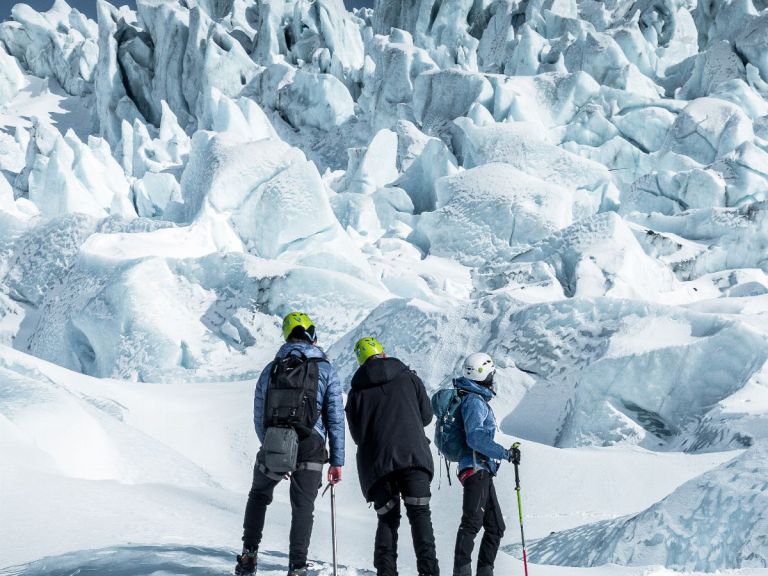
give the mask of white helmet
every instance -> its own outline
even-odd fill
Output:
[[[478,382],[485,382],[489,377],[494,375],[496,371],[492,358],[487,354],[481,352],[477,352],[470,355],[465,359],[462,371],[464,377],[470,380]]]

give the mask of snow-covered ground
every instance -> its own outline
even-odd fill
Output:
[[[4,392],[1,399],[4,463],[0,476],[4,525],[14,528],[4,531],[4,564],[15,566],[2,574],[69,574],[77,567],[92,566],[119,574],[150,574],[174,554],[193,566],[210,565],[214,573],[231,569],[232,551],[236,548],[255,449],[248,407],[251,403],[253,382],[148,384],[96,379],[74,373],[4,347],[0,351]],[[522,476],[528,533],[535,538],[590,522],[611,519],[649,507],[684,483],[735,456],[724,453],[695,455],[654,453],[640,448],[558,449],[526,442]],[[358,569],[370,568],[376,517],[359,494],[353,458],[345,469],[346,479],[338,489],[340,561]],[[435,483],[434,516],[441,563],[450,567],[452,546],[460,515],[461,489],[455,481],[449,486],[443,472]],[[285,570],[284,550],[289,517],[281,512],[288,503],[287,484],[278,488],[263,546],[276,556],[265,562]],[[511,550],[518,541],[514,482],[509,469],[499,475],[498,488],[509,528],[504,543]],[[311,555],[320,562],[330,561],[329,501],[320,498]],[[413,561],[407,529],[403,534],[403,559],[412,567]],[[518,570],[518,562],[505,555],[500,569]],[[35,564],[41,555],[64,557]],[[644,572],[615,570],[607,573],[631,574]],[[592,568],[588,574],[606,573]]]
[[[601,576],[768,573],[768,508],[765,461],[768,431],[768,6],[764,1],[377,0],[375,10],[345,11],[341,0],[139,1],[137,12],[98,0],[98,22],[56,0],[45,14],[19,3],[0,30],[0,574],[213,574],[231,571],[256,449],[251,416],[253,383],[280,343],[280,318],[294,308],[308,312],[346,385],[356,366],[351,346],[362,336],[375,335],[435,390],[447,381],[467,353],[485,349],[499,365],[500,394],[494,402],[503,442],[523,441],[522,482],[533,574]],[[358,494],[352,445],[339,493],[340,559],[349,575],[370,571],[376,517]],[[462,491],[435,478],[434,516],[442,571],[449,573]],[[268,575],[286,570],[287,491],[278,488],[260,560]],[[522,573],[513,478],[503,467],[497,482],[508,525],[497,573]],[[329,501],[320,498],[311,553],[326,575],[330,558]],[[416,574],[407,529],[402,531],[402,574]]]

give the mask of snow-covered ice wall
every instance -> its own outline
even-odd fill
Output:
[[[87,375],[138,381],[227,381],[254,377],[280,342],[279,317],[302,308],[317,321],[320,338],[347,383],[355,365],[350,346],[362,335],[375,335],[420,373],[432,390],[453,374],[463,355],[482,348],[492,354],[501,370],[504,432],[557,447],[636,445],[650,450],[698,452],[746,449],[768,438],[768,9],[762,0],[604,0],[377,0],[374,8],[347,12],[341,0],[139,0],[136,12],[98,0],[98,22],[89,19],[60,0],[42,14],[20,3],[0,26],[0,343]],[[698,512],[685,504],[706,497],[737,473],[745,488],[728,492],[739,511],[761,469],[749,463],[765,450],[754,448],[732,464],[681,490],[641,515],[545,541],[535,548],[539,561],[567,564],[652,563],[706,570],[766,565],[768,542],[754,531],[765,523],[765,506],[701,528],[699,539],[727,529],[731,553],[681,552],[675,526]],[[598,554],[580,554],[584,534],[600,543]]]

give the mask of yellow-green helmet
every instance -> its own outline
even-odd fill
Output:
[[[316,340],[315,326],[309,316],[302,312],[292,312],[284,317],[282,328],[283,336],[286,341],[289,339],[296,328],[302,328],[304,332],[312,342]]]
[[[370,357],[382,354],[384,353],[384,347],[379,341],[372,337],[366,337],[361,339],[355,344],[354,351],[356,355],[358,363],[362,366]]]

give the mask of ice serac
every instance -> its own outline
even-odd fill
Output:
[[[671,129],[668,143],[664,150],[684,155],[703,165],[710,164],[718,158],[734,150],[743,143],[752,140],[754,135],[751,121],[739,107],[719,99],[707,98],[700,98],[690,103],[677,118]]]
[[[552,183],[530,176],[506,164],[490,163],[437,181],[435,193],[436,211],[423,213],[420,217],[416,229],[425,239],[424,248],[437,255],[454,257],[467,264],[475,264],[513,253],[554,231],[568,226],[573,220],[573,199],[569,191]]]
[[[390,183],[398,177],[397,162],[397,154],[398,142],[397,135],[392,131],[385,129],[376,133],[369,144],[365,149],[349,149],[349,161],[346,173],[341,186],[342,190],[355,193],[370,194]]]
[[[90,137],[88,145],[83,144],[71,129],[63,137],[52,125],[36,122],[33,128],[33,137],[27,148],[28,172],[23,173],[29,198],[46,217],[76,212],[101,217],[111,214],[126,217],[136,216],[135,209],[131,202],[129,184],[122,169],[112,157],[108,144],[100,138]]]
[[[339,337],[388,296],[383,290],[372,290],[368,283],[337,272],[271,262],[238,252],[237,239],[227,234],[226,221],[210,218],[187,227],[142,231],[136,229],[104,226],[84,243],[58,290],[46,291],[39,307],[36,329],[28,347],[35,355],[89,375],[144,381],[172,380],[195,378],[223,380],[250,378],[269,360],[281,337],[276,317],[302,304],[323,327],[323,338]],[[338,318],[333,311],[344,304],[349,314]]]
[[[76,261],[82,246],[91,235],[98,232],[113,231],[135,232],[156,230],[164,228],[169,224],[146,219],[125,220],[115,217],[102,220],[80,213],[73,213],[54,217],[39,225],[24,232],[14,244],[5,281],[15,299],[36,308],[41,305],[44,298],[49,291],[55,290],[63,284]]]
[[[552,269],[566,296],[587,297],[607,296],[657,302],[677,287],[677,280],[671,270],[645,254],[628,225],[615,213],[610,212],[581,220],[571,226],[540,240],[530,249],[512,259],[513,264],[525,262],[547,263]]]
[[[18,94],[19,90],[27,84],[27,82],[17,60],[6,51],[4,47],[0,44],[0,106],[8,103],[12,98]]]
[[[619,198],[619,192],[609,171],[601,164],[584,158],[544,141],[535,125],[523,122],[516,122],[479,126],[466,117],[455,121],[462,133],[461,154],[464,166],[471,167],[498,162],[508,164],[523,172],[573,191],[574,213],[578,219],[602,210],[616,208]]]
[[[12,20],[0,23],[0,39],[14,56],[26,66],[35,76],[54,78],[71,95],[83,95],[93,92],[93,82],[99,53],[97,43],[97,25],[78,11],[71,8],[65,0],[55,0],[52,7],[46,12],[40,14],[24,3],[17,4],[11,9]]]
[[[493,99],[493,91],[491,85],[484,76],[456,69],[451,69],[423,73],[416,79],[413,98],[414,104],[414,116],[427,134],[439,134],[445,131],[452,121],[467,114],[474,103],[487,104]]]
[[[768,527],[768,509],[766,475],[768,444],[761,442],[727,463],[684,484],[660,502],[634,516],[601,522],[553,534],[534,543],[529,554],[530,560],[537,563],[577,566],[594,566],[609,563],[628,565],[661,565],[680,570],[710,571],[728,569],[764,568],[768,565],[768,545],[765,540],[765,532]]]
[[[331,208],[324,184],[314,164],[308,161],[302,152],[277,139],[267,139],[246,143],[228,133],[219,134],[200,131],[193,138],[191,157],[182,177],[181,188],[187,222],[202,217],[208,209],[225,215],[228,224],[250,253],[266,258],[279,258],[306,264],[315,264],[366,277],[370,276],[370,271],[364,258],[341,228]]]
[[[294,128],[306,126],[323,129],[327,129],[340,126],[354,117],[354,102],[347,88],[336,77],[329,74],[320,74],[298,70],[292,77],[292,81],[282,88],[279,95],[280,103],[279,108]]]
[[[98,64],[96,68],[94,82],[96,106],[96,114],[98,118],[100,134],[106,138],[112,147],[116,149],[122,138],[121,124],[123,120],[136,118],[141,115],[134,101],[128,96],[120,64],[118,60],[118,38],[125,26],[125,14],[120,12],[106,0],[97,0],[98,27]],[[149,61],[145,52],[144,57]]]
[[[413,120],[413,108],[414,86],[418,77],[425,72],[439,70],[437,66],[426,51],[415,46],[412,35],[404,30],[394,29],[385,36],[376,36],[369,42],[368,57],[371,64],[365,68],[365,79],[360,104],[370,112],[374,129],[392,128],[398,120]]]
[[[437,139],[430,139],[425,145],[421,152],[409,165],[402,175],[394,184],[404,189],[411,199],[416,213],[436,210],[438,203],[438,196],[437,187],[438,183],[443,177],[452,176],[458,172],[457,161],[455,157],[443,142]]]
[[[362,23],[345,9],[342,0],[288,0],[284,2],[260,2],[255,6],[257,33],[252,54],[256,62],[263,65],[285,62],[293,65],[307,63],[320,72],[332,74],[354,92],[358,90],[364,64],[365,52],[361,28]]]
[[[672,234],[679,238],[697,243],[702,246],[701,251],[681,263],[681,268],[690,278],[713,272],[743,268],[758,268],[768,272],[768,225],[768,204],[764,202],[755,202],[736,208],[715,208],[692,210],[671,216],[660,214],[635,214],[628,216],[630,220],[645,227],[655,233]]]
[[[514,350],[504,339],[496,343],[497,353],[511,353],[518,365],[527,367],[543,379],[520,404],[505,423],[506,431],[559,446],[608,445],[619,443],[639,444],[654,449],[673,449],[693,439],[698,420],[710,410],[712,405],[740,391],[761,368],[767,358],[766,335],[740,320],[712,314],[702,314],[626,300],[602,299],[579,299],[553,304],[538,304],[513,313],[500,326],[517,344]],[[528,341],[520,344],[520,335],[524,332]],[[582,336],[577,339],[572,338],[576,331]],[[557,397],[556,408],[550,402]]]

